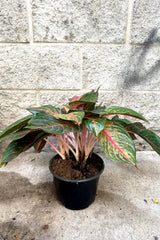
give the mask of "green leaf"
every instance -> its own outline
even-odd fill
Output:
[[[92,91],[85,94],[80,97],[77,97],[77,96],[71,99],[70,100],[69,104],[70,108],[75,109],[82,109],[80,110],[89,109],[94,109],[95,103],[97,102],[98,98],[98,90],[96,91],[92,90]]]
[[[64,134],[70,132],[77,132],[80,130],[79,126],[69,121],[65,121],[63,120],[57,119],[53,116],[49,114],[44,113],[46,112],[40,112],[42,113],[37,113],[30,121],[28,126],[27,127],[27,128],[32,129],[40,129],[44,131],[45,132],[53,134],[58,135]]]
[[[133,123],[127,119],[122,119],[118,117],[120,116],[117,115],[113,117],[112,120],[117,123],[118,123],[124,127],[127,125]]]
[[[60,114],[61,113],[60,109],[55,107],[51,105],[46,105],[38,107],[37,107],[26,109],[33,114],[38,114],[36,113],[44,112],[48,114],[55,115],[56,114]]]
[[[106,118],[102,118],[98,119],[86,119],[84,122],[85,125],[88,129],[90,131],[96,136],[98,136],[100,132],[104,129],[106,122]]]
[[[138,135],[151,145],[151,146],[160,156],[160,137],[156,134],[150,130],[146,129],[141,123],[135,122],[137,123],[128,124],[130,125],[126,126],[126,130],[132,132],[130,133],[134,133]]]
[[[46,142],[46,141],[42,139],[42,140],[38,142],[37,141],[35,145],[34,143],[34,146],[36,153],[40,153],[44,146],[45,146]]]
[[[92,90],[92,91],[83,95],[79,100],[79,101],[86,102],[91,102],[96,103],[98,100],[98,91],[96,91]]]
[[[25,129],[27,128],[22,128],[22,129],[16,132],[14,132],[10,134],[9,134],[6,136],[1,138],[0,141],[0,142],[6,140],[12,140],[10,141],[16,140],[22,138],[29,133],[34,131],[35,130]]]
[[[0,167],[7,163],[16,157],[21,153],[27,150],[31,147],[37,142],[44,138],[47,134],[41,131],[35,131],[37,132],[32,132],[28,134],[22,138],[17,140],[12,141],[8,146],[5,151],[2,157],[2,161],[1,162]]]
[[[65,114],[58,114],[54,116],[55,118],[60,119],[66,120],[73,121],[79,125],[79,123],[80,125],[85,114],[85,112],[83,111],[77,111],[79,112],[74,111],[76,112],[72,112]]]
[[[70,102],[69,105],[71,109],[75,110],[79,109],[84,110],[86,103],[81,101],[73,101],[75,102]]]
[[[0,142],[2,138],[5,139],[3,138],[7,136],[7,135],[12,133],[23,127],[25,127],[28,123],[28,122],[32,117],[32,115],[28,115],[30,116],[27,116],[17,121],[10,125],[0,133]]]
[[[137,118],[147,122],[147,121],[142,115],[131,109],[123,107],[115,106],[111,106],[113,107],[109,107],[105,109],[98,108],[90,112],[98,114],[105,116],[113,115],[113,114],[117,115],[121,114],[119,115],[125,115]]]
[[[70,110],[76,110],[80,109],[81,110],[85,110],[90,111],[94,109],[95,105],[95,103],[91,102],[84,102],[80,101],[77,101],[69,103],[69,106]]]
[[[131,123],[128,119],[120,119],[117,115],[113,117],[112,120],[116,123],[125,128],[128,124],[132,124]],[[133,133],[129,132],[128,132],[132,139],[135,140],[136,138],[136,137]]]
[[[93,91],[83,94],[85,95],[79,96],[81,97],[76,96],[70,99],[70,102],[79,102],[77,101],[82,102],[86,102],[84,103],[89,102],[93,102],[93,103],[97,102],[98,98],[98,89],[97,91],[91,90]]]
[[[134,144],[132,140],[126,130],[112,121],[108,119],[105,127],[101,133],[99,135],[99,143],[102,147],[104,151],[104,152],[109,159],[116,161],[120,161],[135,165],[136,165],[136,152]]]

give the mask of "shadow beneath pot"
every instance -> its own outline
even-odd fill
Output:
[[[47,201],[53,199],[55,194],[55,190],[54,186],[52,182],[40,183],[35,185],[30,182],[26,177],[24,177],[17,173],[11,172],[1,172],[0,175],[1,175],[0,186],[0,203],[4,201],[4,202],[9,201],[13,202],[17,199],[27,198],[31,200],[33,198],[37,198],[38,201]]]

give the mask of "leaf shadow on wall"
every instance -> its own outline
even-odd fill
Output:
[[[136,89],[141,90],[142,88],[144,89],[153,90],[153,89],[157,90],[157,89],[160,84],[153,80],[155,82],[150,83],[151,79],[159,75],[160,65],[160,57],[157,51],[157,54],[156,52],[158,58],[152,63],[153,62],[153,58],[156,58],[154,54],[152,57],[153,45],[150,43],[160,43],[160,37],[157,36],[157,29],[153,29],[150,33],[149,35],[144,42],[145,43],[141,46],[136,46],[132,47],[130,56],[126,65],[126,67],[123,73],[122,73],[124,81],[122,85],[122,89]]]

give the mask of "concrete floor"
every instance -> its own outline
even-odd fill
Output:
[[[106,167],[104,172],[100,179],[96,200],[89,208],[79,211],[75,211],[69,210],[62,206],[56,199],[51,175],[48,169],[48,163],[53,154],[44,152],[36,155],[32,153],[24,153],[5,167],[0,169],[0,240],[94,240],[160,240],[160,158],[155,152],[148,151],[146,152],[137,152],[137,159],[139,170],[131,166],[106,160]],[[158,205],[151,199],[159,200]]]

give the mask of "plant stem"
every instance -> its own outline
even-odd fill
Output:
[[[78,162],[79,160],[79,137],[80,137],[79,133],[77,133],[75,139],[76,140],[75,143],[76,159]]]
[[[67,143],[63,138],[61,139],[63,143],[65,146],[66,148],[66,145],[68,149],[72,151],[72,152],[75,157],[76,158],[76,154],[72,147],[68,144]],[[76,159],[76,160],[77,160],[78,159]]]
[[[60,155],[63,160],[65,160],[65,155],[64,155],[53,145],[51,141],[46,139],[45,137],[44,139],[45,141],[50,144],[51,147]]]

